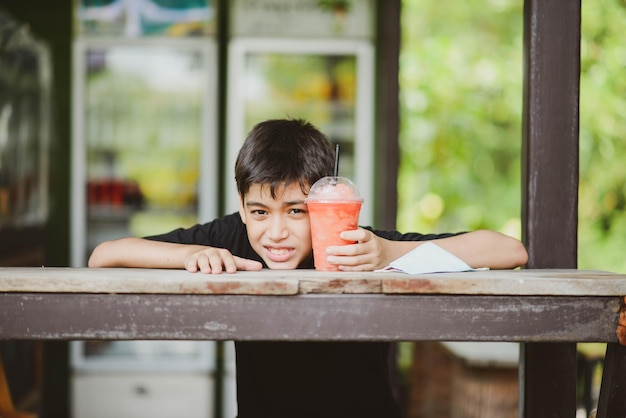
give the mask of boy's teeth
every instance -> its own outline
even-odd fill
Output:
[[[271,253],[279,255],[285,254],[289,251],[286,249],[280,249],[270,248],[270,251]]]

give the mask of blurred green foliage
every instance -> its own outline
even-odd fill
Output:
[[[582,20],[581,65],[580,138],[579,243],[578,259],[580,268],[591,268],[626,272],[626,163],[623,159],[626,154],[626,44],[624,36],[626,24],[626,1],[622,0],[595,2],[582,2]]]
[[[461,3],[450,0],[402,0],[402,46],[400,60],[401,118],[398,228],[402,230],[440,232],[489,228],[520,237],[521,193],[521,129],[523,82],[523,2],[518,0],[471,0]],[[583,3],[583,23],[580,125],[580,148],[579,267],[626,271],[626,257],[621,256],[626,248],[626,188],[626,164],[618,157],[624,154],[626,146],[626,47],[622,34],[626,21],[626,3],[622,0]]]

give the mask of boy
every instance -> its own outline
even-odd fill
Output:
[[[90,257],[89,267],[117,266],[153,268],[184,268],[189,271],[217,274],[242,270],[313,268],[310,228],[305,200],[309,188],[316,180],[332,173],[334,162],[333,150],[327,138],[309,123],[299,120],[270,120],[257,124],[248,135],[236,161],[235,176],[240,199],[239,213],[229,215],[206,224],[147,238],[125,238],[100,244]],[[238,418],[351,418],[397,418],[401,416],[389,382],[388,343],[312,342],[236,342]],[[345,271],[369,271],[383,267],[427,240],[432,240],[473,267],[514,268],[527,262],[527,252],[518,240],[492,231],[477,231],[459,234],[424,235],[416,233],[404,234],[394,231],[376,231],[370,228],[360,228],[353,231],[344,231],[341,237],[358,243],[327,248],[329,261]]]

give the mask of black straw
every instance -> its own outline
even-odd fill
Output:
[[[335,149],[335,155],[334,172],[334,176],[336,177],[338,176],[339,156],[339,144],[336,144]]]

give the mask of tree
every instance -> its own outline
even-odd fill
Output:
[[[507,0],[453,2],[449,0],[403,0],[402,47],[400,61],[401,115],[399,194],[398,224],[402,230],[439,231],[488,228],[520,237],[520,183],[522,90],[523,86],[523,2]],[[582,2],[580,133],[579,267],[626,272],[626,258],[622,254],[626,245],[626,166],[619,157],[626,154],[626,122],[623,116],[626,105],[626,45],[621,34],[626,20],[626,1]]]

